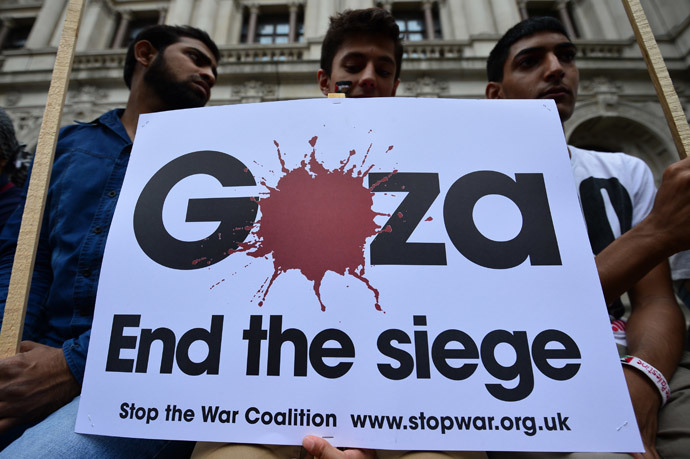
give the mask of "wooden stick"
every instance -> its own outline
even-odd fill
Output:
[[[37,247],[60,123],[67,90],[76,41],[83,8],[84,0],[69,0],[66,17],[58,49],[42,123],[39,134],[36,152],[14,260],[0,337],[0,358],[10,357],[18,352],[23,330]]]
[[[644,58],[674,140],[678,152],[681,159],[685,159],[690,148],[690,128],[683,110],[671,80],[666,66],[639,0],[622,0]]]

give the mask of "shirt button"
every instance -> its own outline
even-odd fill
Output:
[[[98,226],[94,228],[93,231],[96,234],[100,234],[102,231],[102,227]]]
[[[84,269],[82,272],[83,277],[89,278],[92,273],[91,270],[87,268],[88,269]]]
[[[108,196],[112,198],[116,196],[117,194],[117,192],[113,190],[108,193]]]

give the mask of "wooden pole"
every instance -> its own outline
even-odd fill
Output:
[[[670,78],[668,71],[639,0],[622,0],[644,58],[674,140],[678,152],[681,159],[686,158],[690,147],[690,129],[688,122]]]
[[[58,49],[42,123],[39,134],[36,152],[14,260],[0,337],[0,359],[17,354],[21,340],[39,236],[40,232],[61,117],[66,95],[77,36],[83,8],[84,0],[69,0],[66,17]]]

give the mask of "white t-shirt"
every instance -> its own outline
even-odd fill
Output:
[[[597,254],[610,243],[645,218],[652,209],[656,192],[652,173],[646,164],[640,159],[621,153],[606,153],[580,149],[570,146],[571,164],[581,206],[584,215],[593,252]],[[625,345],[625,322],[620,320],[624,312],[623,304],[618,300],[608,307],[613,331],[617,341]]]
[[[690,279],[690,250],[688,251],[681,252],[675,255],[670,258],[670,262],[673,280],[676,281]]]

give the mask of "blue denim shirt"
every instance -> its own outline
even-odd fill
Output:
[[[129,159],[132,144],[120,119],[123,110],[112,110],[90,123],[79,123],[62,128],[58,141],[41,231],[26,317],[23,339],[62,348],[69,368],[78,382],[82,384],[99,276],[107,236]],[[20,224],[24,207],[23,202],[10,218],[0,236],[0,320],[2,319]]]

